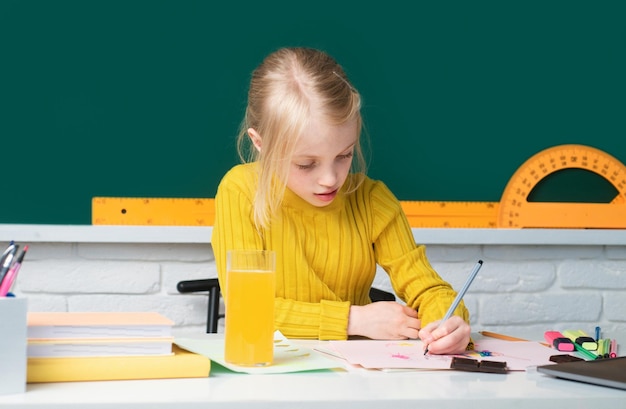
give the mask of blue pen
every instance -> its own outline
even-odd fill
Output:
[[[482,266],[483,262],[482,260],[478,260],[477,264],[474,267],[463,287],[458,293],[442,320],[440,322],[437,328],[439,328],[444,322],[450,318],[458,306],[464,295],[467,290],[473,281],[478,272]],[[428,354],[428,345],[425,350],[424,355]]]
[[[600,340],[601,336],[600,332],[601,330],[599,326],[596,326],[595,329],[595,339],[597,343]]]

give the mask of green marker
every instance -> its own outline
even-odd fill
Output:
[[[574,343],[574,344],[576,351],[580,352],[586,359],[590,360],[594,360],[598,359],[598,356],[594,353],[588,350],[587,350],[580,345],[575,342]]]

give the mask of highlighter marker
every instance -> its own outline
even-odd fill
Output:
[[[575,343],[581,346],[585,349],[589,351],[596,351],[598,348],[598,343],[592,338],[587,335],[584,331],[580,330],[566,330],[562,332],[564,335]]]
[[[545,340],[556,349],[563,352],[573,352],[576,350],[573,341],[566,337],[558,331],[545,331],[544,336]]]
[[[604,343],[602,339],[601,339],[597,341],[598,347],[596,351],[596,354],[601,357],[604,355],[604,351],[605,351],[604,347]]]
[[[617,342],[615,339],[611,339],[610,344],[610,351],[609,355],[612,359],[613,358],[617,357]]]
[[[611,357],[610,354],[611,340],[607,338],[600,340],[602,341],[603,351],[603,357],[605,358],[609,358]]]

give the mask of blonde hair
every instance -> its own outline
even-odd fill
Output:
[[[286,186],[291,158],[298,140],[309,123],[314,105],[328,123],[340,125],[352,120],[357,120],[359,139],[355,147],[351,173],[364,174],[366,165],[360,142],[362,122],[360,113],[361,97],[348,80],[342,67],[327,53],[315,49],[299,47],[295,48],[281,48],[267,56],[259,66],[253,71],[248,96],[248,103],[237,141],[238,152],[242,162],[258,162],[259,168],[258,186],[254,203],[254,218],[257,228],[267,227],[282,202]],[[262,148],[257,151],[247,134],[249,128],[253,128],[261,136]],[[349,178],[348,192],[356,189],[363,178]]]

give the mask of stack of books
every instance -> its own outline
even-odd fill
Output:
[[[173,322],[157,313],[145,312],[130,313],[122,312],[109,313],[91,312],[37,312],[28,314],[27,331],[28,342],[27,349],[27,357],[87,357],[110,356],[165,355],[172,354],[172,330]]]
[[[135,379],[175,378],[186,377],[208,377],[210,369],[210,360],[203,356],[179,349],[173,342],[172,330],[173,322],[160,314],[151,312],[30,312],[27,319],[27,381],[32,383],[41,382]]]

